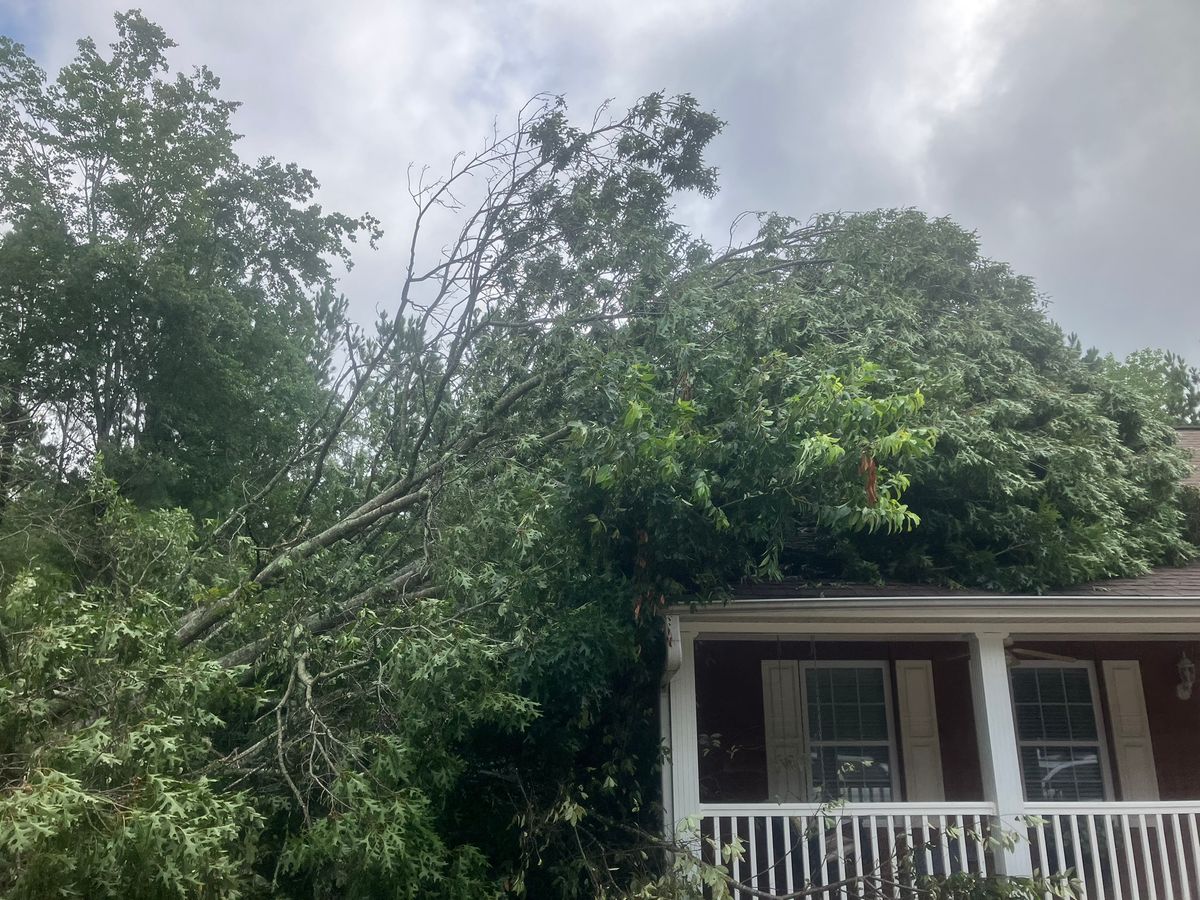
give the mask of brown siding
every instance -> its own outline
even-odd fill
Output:
[[[799,641],[700,641],[696,644],[698,730],[702,737],[700,764],[701,798],[704,802],[759,802],[767,800],[766,766],[762,696],[761,661],[769,659],[881,660],[910,659],[932,659],[946,797],[947,801],[967,801],[983,799],[971,695],[968,647],[964,642],[846,642],[813,644]],[[720,735],[719,739],[705,741],[711,735]],[[900,758],[901,782],[904,760]]]
[[[1142,642],[1066,642],[1044,643],[1022,642],[1018,645],[1094,662],[1097,674],[1107,733],[1111,741],[1110,718],[1103,683],[1102,660],[1139,660],[1161,800],[1193,800],[1200,796],[1200,684],[1188,701],[1178,699],[1175,688],[1178,683],[1177,663],[1183,651],[1200,664],[1200,642],[1146,641]],[[1113,775],[1120,798],[1119,773],[1114,771]],[[1108,758],[1114,758],[1110,745]]]

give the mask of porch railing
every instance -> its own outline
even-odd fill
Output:
[[[1073,870],[1088,900],[1189,900],[1200,895],[1200,802],[1120,802],[1085,804],[1026,804],[1026,814],[1041,821],[1029,826],[1030,848],[1034,870],[1050,875]]]
[[[811,896],[829,899],[858,896],[897,898],[917,896],[910,891],[924,875],[987,874],[995,871],[991,831],[996,822],[995,808],[989,803],[878,803],[823,807],[813,804],[759,805],[704,804],[701,811],[701,852],[706,862],[724,864],[735,883],[733,895],[739,900],[825,888]],[[1070,878],[1085,900],[1189,900],[1200,897],[1200,801],[1026,804],[1027,835],[1033,872],[1052,878]]]
[[[922,875],[987,874],[992,868],[987,836],[994,820],[994,806],[986,803],[943,803],[933,804],[879,803],[824,807],[814,804],[798,804],[739,807],[719,804],[703,806],[701,818],[701,846],[704,860],[724,864],[735,882],[733,894],[738,900],[757,897],[745,886],[768,896],[783,895],[811,888],[828,888],[814,897],[835,898],[854,896],[913,897],[910,889]]]

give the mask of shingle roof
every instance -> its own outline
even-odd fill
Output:
[[[1176,432],[1179,446],[1190,453],[1192,458],[1192,471],[1184,480],[1185,484],[1200,487],[1200,427],[1180,427]]]
[[[1102,580],[1068,590],[1054,592],[1054,596],[1113,596],[1179,598],[1200,598],[1200,559],[1180,567],[1159,567],[1142,576],[1127,578]]]
[[[734,587],[733,600],[832,598],[918,598],[941,597],[984,598],[991,597],[1033,595],[909,583],[819,583],[786,580],[775,582]],[[1183,566],[1155,568],[1148,573],[1137,577],[1102,580],[1048,593],[1044,596],[1059,597],[1102,596],[1140,598],[1192,598],[1200,600],[1200,560],[1195,560]]]

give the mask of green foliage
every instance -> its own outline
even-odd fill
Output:
[[[1111,368],[1115,377],[1143,396],[1155,398],[1166,416],[1173,425],[1200,425],[1200,369],[1187,363],[1183,357],[1171,352],[1148,348],[1132,353],[1122,363],[1107,357],[1102,362]]]
[[[161,625],[172,609],[160,589],[187,563],[194,535],[189,517],[177,511],[137,512],[103,483],[96,483],[91,501],[102,509],[88,543],[93,572],[85,586],[72,585],[60,574],[36,565],[14,577],[0,599],[4,671],[0,678],[0,841],[0,894],[6,897],[239,897],[261,818],[250,798],[204,773],[211,758],[211,737],[223,724],[217,713],[236,689],[232,675],[214,662],[181,654]]]
[[[89,40],[53,83],[10,41],[0,51],[0,621],[0,895],[118,897],[680,896],[728,887],[719,871],[661,845],[656,785],[662,754],[655,723],[665,604],[718,599],[738,580],[890,576],[1034,591],[1140,570],[1193,552],[1181,530],[1180,463],[1164,413],[1179,367],[1144,358],[1121,365],[1080,353],[1048,318],[1029,280],[980,257],[974,235],[909,210],[820,218],[807,225],[768,216],[751,244],[717,253],[671,221],[675,192],[716,190],[703,151],[722,123],[689,97],[647,96],[626,112],[577,128],[557,97],[527,106],[514,133],[414,191],[421,217],[458,209],[452,193],[470,176],[487,196],[453,247],[422,273],[415,256],[398,305],[369,336],[347,331],[331,270],[376,223],[323,212],[306,169],[237,159],[229,104],[208,70],[166,78],[167,37],[138,13],[128,13],[107,58]],[[927,886],[948,896],[1024,896],[996,881]]]
[[[915,421],[938,432],[937,452],[911,466],[912,487],[907,502],[923,521],[920,529],[892,540],[855,539],[853,552],[891,578],[956,582],[998,589],[1038,591],[1104,577],[1139,574],[1158,562],[1183,559],[1193,551],[1181,539],[1175,499],[1182,470],[1171,430],[1154,408],[1158,395],[1143,393],[1082,357],[1047,316],[1030,280],[979,256],[977,238],[947,220],[931,220],[913,210],[814,219],[798,247],[782,255],[796,266],[795,275],[748,282],[746,289],[790,310],[791,330],[781,337],[783,347],[838,370],[860,357],[876,363],[880,385],[896,391],[920,384],[926,404]]]
[[[267,158],[251,165],[238,159],[230,118],[238,105],[218,98],[219,80],[205,68],[169,78],[166,56],[174,43],[136,11],[116,16],[118,37],[106,57],[89,38],[78,42],[78,56],[51,81],[13,41],[0,37],[0,430],[0,501],[22,487],[17,456],[38,451],[54,463],[58,479],[88,466],[91,453],[103,449],[109,471],[147,505],[181,505],[214,516],[251,482],[279,466],[326,396],[332,340],[343,326],[344,302],[333,293],[333,262],[349,262],[349,248],[361,232],[373,241],[378,232],[375,220],[324,212],[313,199],[318,184],[309,171]]]

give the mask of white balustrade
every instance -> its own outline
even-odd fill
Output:
[[[986,803],[949,803],[927,804],[893,803],[859,803],[833,807],[805,804],[738,806],[706,803],[701,809],[701,840],[703,859],[715,863],[718,850],[734,881],[733,895],[740,900],[757,896],[740,885],[768,895],[784,895],[807,889],[824,887],[828,890],[811,895],[826,900],[855,896],[912,897],[910,888],[925,875],[944,876],[965,873],[985,875],[990,871],[989,831],[994,819],[994,806]]]
[[[988,803],[857,803],[831,807],[809,804],[701,805],[701,854],[711,864],[720,858],[734,881],[733,896],[739,900],[825,887],[811,896],[828,900],[858,896],[898,898],[914,896],[911,890],[926,876],[994,875],[998,845],[988,840],[998,820],[994,806]],[[1192,900],[1200,897],[1200,802],[1024,803],[1029,851],[1035,875],[1071,881],[1079,896],[1088,900]]]
[[[1122,802],[1108,803],[1026,804],[1026,815],[1040,819],[1028,828],[1035,872],[1051,877],[1070,872],[1080,881],[1081,896],[1093,900],[1189,900],[1200,895],[1200,802]]]

